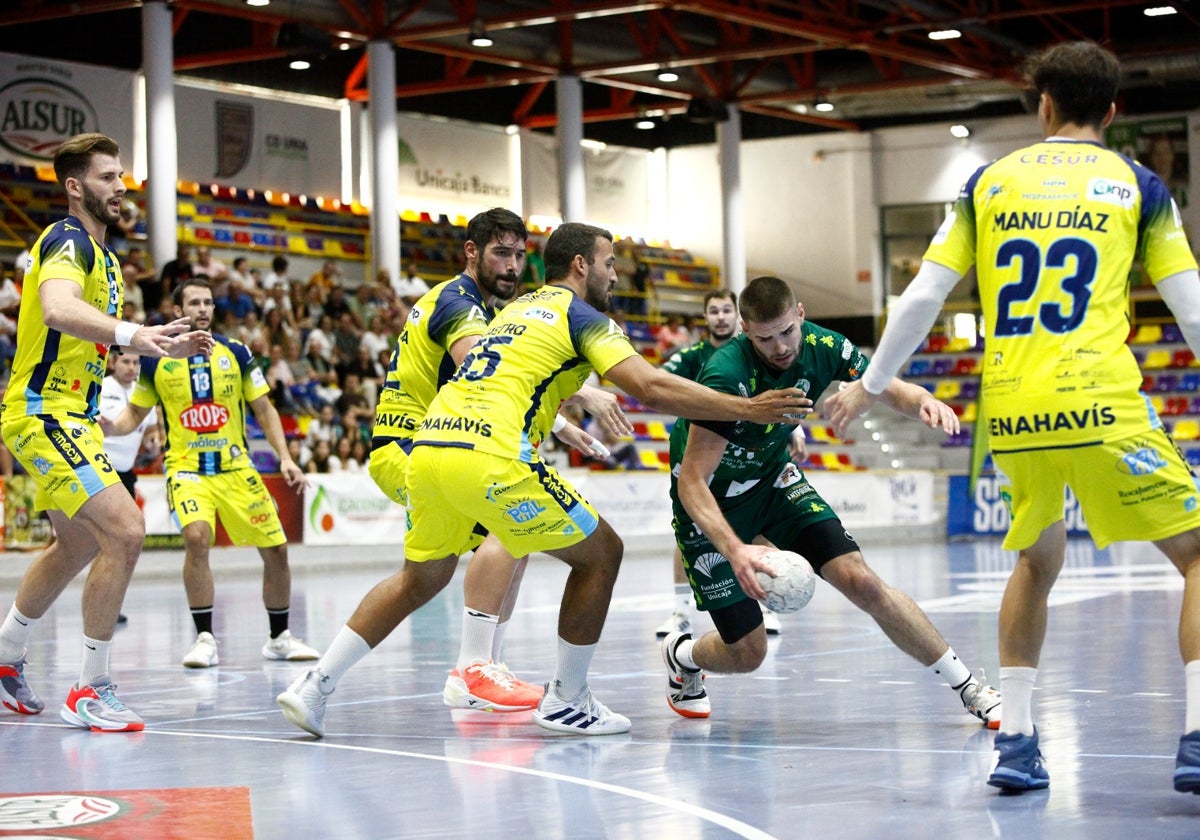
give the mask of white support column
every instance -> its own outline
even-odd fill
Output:
[[[147,165],[147,212],[148,250],[154,267],[159,270],[176,256],[178,219],[177,189],[178,173],[177,133],[173,84],[173,29],[171,8],[161,0],[150,0],[142,6],[142,63],[145,82]],[[132,150],[123,150],[124,164],[132,165]]]
[[[394,47],[389,41],[377,40],[368,44],[368,70],[369,116],[371,143],[371,208],[372,268],[367,275],[366,282],[374,282],[374,271],[386,268],[394,282],[401,277],[400,254],[400,230],[398,206],[398,182],[399,178],[398,135],[395,91],[396,73]]]
[[[722,205],[723,252],[722,285],[740,295],[746,284],[746,260],[745,223],[740,172],[740,147],[741,137],[740,112],[735,105],[728,105],[729,120],[717,124]]]
[[[582,84],[578,76],[562,76],[557,79],[556,88],[557,126],[556,135],[558,143],[559,171],[560,211],[563,221],[584,222],[585,215],[586,184],[583,159]]]

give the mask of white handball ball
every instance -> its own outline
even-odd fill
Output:
[[[755,573],[759,583],[767,593],[763,603],[772,611],[783,614],[795,612],[807,605],[814,594],[817,577],[812,567],[806,559],[797,553],[781,550],[776,550],[763,555],[762,560],[773,568],[777,577],[772,577],[760,570]]]

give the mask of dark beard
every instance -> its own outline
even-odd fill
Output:
[[[102,201],[85,187],[83,189],[83,205],[85,210],[98,221],[106,225],[114,225],[118,223],[119,219],[119,212],[110,212],[105,202]]]

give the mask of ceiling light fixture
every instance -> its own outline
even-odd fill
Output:
[[[1143,15],[1150,17],[1172,15],[1177,13],[1177,9],[1172,5],[1165,6],[1149,7],[1143,10]]]
[[[295,70],[305,70],[310,69],[311,65],[309,61],[302,59],[294,59],[289,64],[289,68]]]
[[[641,130],[651,130],[655,128],[655,123],[652,119],[643,118],[638,120],[634,124],[634,128]]]
[[[269,5],[270,0],[245,0],[246,5],[254,7],[260,7]]]
[[[817,101],[814,106],[816,111],[824,113],[832,112],[835,108],[833,103],[823,99]]]
[[[971,132],[969,128],[962,124],[956,124],[951,126],[949,130],[953,137],[960,139],[965,139],[969,137]]]
[[[951,28],[935,30],[928,33],[928,39],[936,41],[957,39],[962,37],[961,31]]]
[[[667,67],[662,67],[657,75],[657,78],[660,82],[669,83],[675,82],[679,80],[679,74]]]
[[[491,47],[495,43],[488,34],[481,18],[475,18],[470,27],[469,34],[469,43],[473,46],[483,48]]]

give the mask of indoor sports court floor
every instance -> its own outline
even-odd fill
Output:
[[[555,736],[536,727],[527,714],[450,713],[439,694],[459,644],[462,569],[450,587],[350,672],[328,704],[326,739],[316,741],[286,723],[272,700],[304,667],[259,658],[266,627],[252,555],[240,550],[215,551],[220,667],[188,672],[178,664],[194,634],[174,569],[179,554],[147,554],[124,606],[131,619],[114,644],[114,670],[122,698],[148,721],[144,734],[93,734],[60,724],[56,706],[78,673],[78,583],[68,590],[34,636],[27,673],[49,708],[35,719],[0,711],[0,837],[207,838],[769,838],[1194,838],[1200,835],[1200,797],[1175,794],[1170,780],[1185,707],[1175,629],[1182,589],[1178,575],[1146,545],[1126,545],[1096,553],[1087,540],[1074,542],[1056,594],[1035,703],[1052,784],[1048,791],[1008,797],[985,785],[993,735],[962,711],[956,695],[892,647],[875,626],[823,583],[805,611],[787,618],[763,668],[753,675],[708,678],[714,712],[707,722],[677,717],[664,700],[665,673],[652,632],[671,608],[667,550],[630,550],[591,677],[599,698],[634,721],[631,734],[606,737]],[[967,663],[997,673],[996,612],[1011,558],[992,540],[961,544],[935,540],[899,546],[866,542],[865,556],[887,579],[916,597]],[[397,549],[294,549],[293,631],[323,649]],[[555,616],[566,567],[544,556],[532,561],[508,638],[507,663],[527,680],[545,680],[553,670]],[[0,599],[7,610],[22,557],[0,554]]]

